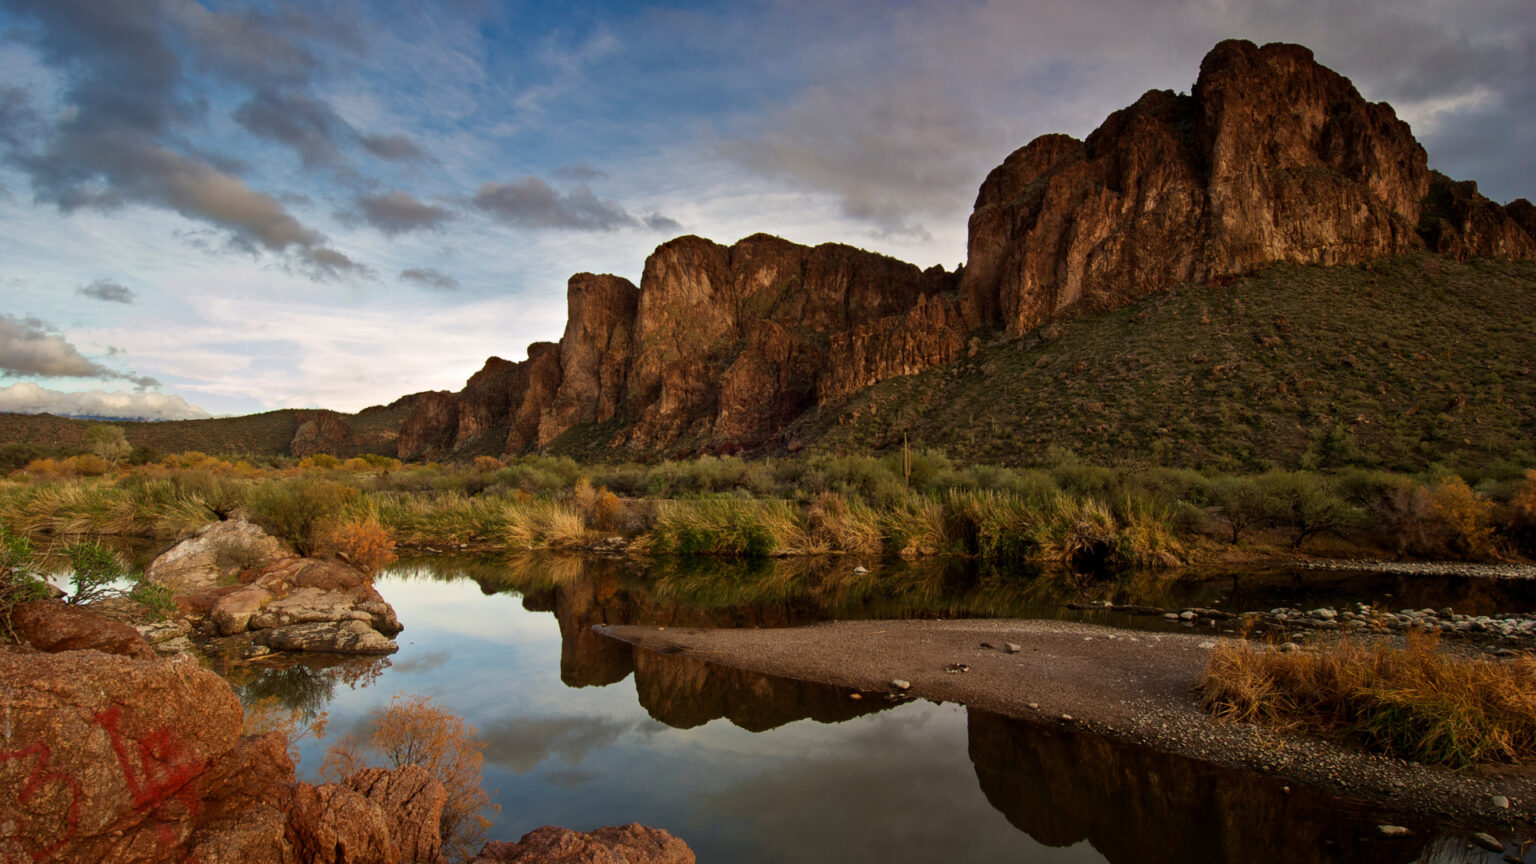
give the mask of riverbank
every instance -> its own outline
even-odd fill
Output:
[[[1516,824],[1536,821],[1536,776],[1529,769],[1493,768],[1464,773],[1375,755],[1324,740],[1242,724],[1218,722],[1199,709],[1197,689],[1215,640],[1207,636],[1135,632],[1071,622],[1010,620],[842,621],[790,629],[727,630],[624,626],[594,628],[606,636],[658,653],[684,655],[730,667],[861,690],[864,698],[917,698],[958,703],[1041,724],[1068,725],[1185,757],[1274,776],[1420,819],[1453,822],[1507,838]],[[1497,805],[1496,795],[1508,800],[1508,810]]]

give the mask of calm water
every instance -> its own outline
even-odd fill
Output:
[[[1058,601],[983,584],[987,576],[911,575],[904,581],[842,583],[823,574],[757,570],[735,574],[727,589],[696,571],[637,575],[629,564],[577,559],[527,562],[432,562],[397,568],[381,576],[378,586],[406,624],[399,653],[385,660],[229,673],[247,697],[273,692],[303,712],[329,712],[332,739],[401,692],[427,695],[477,727],[486,742],[485,785],[501,808],[489,837],[513,839],[545,823],[585,829],[637,821],[684,837],[704,862],[863,862],[930,861],[1119,862],[1492,861],[1448,840],[1429,842],[1434,828],[1420,825],[1416,841],[1371,840],[1378,820],[1411,823],[1242,772],[1225,771],[1047,725],[1034,725],[952,705],[850,700],[846,691],[735,671],[689,659],[638,651],[591,632],[597,623],[658,623],[775,626],[826,616],[946,614],[961,595],[995,614]],[[300,773],[312,778],[323,757],[324,742],[304,745]]]

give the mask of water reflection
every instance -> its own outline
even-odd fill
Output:
[[[1044,579],[1028,584],[998,568],[897,566],[870,578],[843,562],[720,568],[713,577],[698,566],[671,566],[651,574],[626,559],[526,558],[514,560],[442,560],[395,569],[378,584],[407,625],[394,658],[274,669],[226,669],[248,700],[271,694],[308,716],[329,709],[334,729],[348,729],[399,690],[427,695],[478,727],[487,742],[485,780],[502,806],[492,836],[514,838],[544,823],[584,828],[634,821],[665,827],[687,840],[705,861],[781,861],[1280,862],[1453,860],[1455,845],[1375,839],[1376,820],[1390,818],[1298,787],[1287,795],[1274,780],[1137,748],[1049,724],[1033,724],[953,706],[850,698],[849,691],[720,667],[696,658],[641,651],[593,632],[593,624],[784,626],[835,616],[925,617],[969,613],[1020,615],[1080,597],[1075,587]],[[1153,605],[1172,592],[1225,600],[1296,590],[1291,575],[1189,585],[1128,582],[1096,589]]]

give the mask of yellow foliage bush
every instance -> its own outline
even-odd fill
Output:
[[[396,559],[395,543],[388,530],[383,527],[375,517],[334,522],[322,529],[318,547],[318,551],[336,554],[350,561],[371,574]]]
[[[1469,558],[1476,559],[1498,557],[1495,526],[1496,504],[1471,489],[1463,479],[1457,476],[1449,475],[1438,480],[1429,488],[1435,511],[1444,522],[1449,536],[1448,541],[1452,551]]]

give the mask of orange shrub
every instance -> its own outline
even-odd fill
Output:
[[[485,472],[497,470],[504,467],[502,462],[495,457],[489,456],[478,456],[471,463],[473,469],[477,472]]]
[[[395,544],[388,531],[373,516],[363,520],[336,522],[323,528],[318,546],[319,551],[336,554],[350,561],[371,574],[396,559]]]
[[[1442,478],[1431,486],[1430,491],[1436,511],[1448,528],[1452,550],[1469,558],[1497,557],[1494,522],[1495,504],[1472,490],[1462,478],[1451,475]]]
[[[491,822],[480,814],[486,809],[499,810],[481,788],[484,741],[473,726],[465,723],[462,717],[432,704],[429,697],[396,693],[388,707],[372,711],[368,728],[349,732],[328,749],[321,771],[322,777],[339,781],[366,767],[380,764],[393,770],[408,764],[420,765],[445,785],[449,794],[440,821],[444,855],[451,860],[465,860],[479,849]]]

